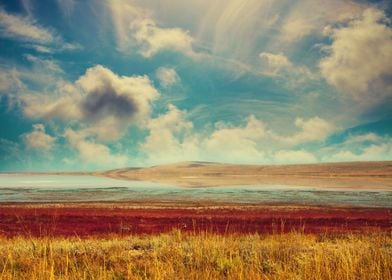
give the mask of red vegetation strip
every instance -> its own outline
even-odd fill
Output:
[[[0,207],[0,235],[10,237],[18,235],[33,236],[45,236],[49,235],[56,236],[87,236],[117,234],[138,234],[143,233],[150,234],[168,231],[177,228],[186,231],[210,231],[218,233],[229,233],[233,232],[240,233],[277,233],[295,230],[307,233],[317,233],[330,232],[334,233],[375,231],[392,231],[392,220],[391,209],[368,208],[352,209],[320,209],[316,208],[302,209],[291,208],[283,209],[268,208],[252,209],[247,208],[241,209],[210,209],[206,208],[196,209],[135,209],[113,208],[35,208],[13,207]]]

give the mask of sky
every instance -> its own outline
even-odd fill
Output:
[[[0,0],[0,171],[41,171],[100,170],[131,166],[145,166],[186,161],[203,161],[254,164],[281,164],[381,160],[392,160],[392,5],[390,1],[300,0],[158,0]]]

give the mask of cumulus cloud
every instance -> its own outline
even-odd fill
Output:
[[[359,16],[349,22],[347,26],[328,27],[328,33],[332,40],[332,44],[325,48],[329,54],[320,61],[320,69],[326,80],[344,94],[348,94],[358,99],[365,98],[367,103],[370,99],[377,100],[381,98],[391,90],[392,56],[392,29],[388,24],[388,20],[383,12],[376,9],[372,8],[366,10]]]
[[[248,119],[244,127],[231,127],[224,124],[218,124],[218,128],[209,136],[203,140],[203,150],[205,151],[205,155],[209,160],[224,159],[225,161],[236,162],[261,162],[264,158],[264,152],[258,146],[258,142],[266,136],[266,129],[264,123],[259,120],[252,115]]]
[[[177,107],[170,105],[167,112],[149,121],[149,134],[141,147],[149,163],[155,163],[172,162],[184,160],[197,160],[245,163],[297,163],[316,162],[318,158],[309,151],[292,149],[294,145],[323,140],[333,131],[332,125],[317,117],[306,120],[298,118],[295,123],[300,130],[292,135],[284,137],[269,129],[266,124],[251,114],[243,124],[233,125],[229,123],[216,122],[212,131],[206,129],[203,133],[194,131],[193,123],[189,120],[185,111],[181,111]]]
[[[152,103],[160,95],[147,76],[121,76],[114,73],[109,69],[99,65],[90,68],[74,82],[69,82],[62,79],[63,71],[52,61],[44,61],[28,55],[26,59],[37,65],[45,65],[44,69],[50,69],[54,75],[43,92],[31,91],[27,88],[19,92],[18,99],[24,114],[31,119],[39,119],[49,121],[59,121],[66,127],[63,135],[68,141],[70,147],[77,152],[79,159],[88,166],[95,167],[125,166],[128,161],[127,155],[113,153],[112,148],[108,143],[113,142],[123,137],[128,131],[130,125],[145,127],[150,119],[150,114]],[[43,127],[37,126],[35,131],[24,139],[32,146],[38,147],[37,141],[33,142],[33,137],[37,140],[40,135],[43,140]],[[41,143],[48,144],[49,140]],[[18,74],[24,76],[23,72]]]
[[[162,87],[168,87],[174,84],[179,81],[179,77],[175,69],[171,68],[163,67],[157,68],[156,75]]]
[[[107,3],[111,11],[113,24],[117,35],[117,43],[120,50],[127,53],[131,47],[137,46],[141,55],[148,58],[153,56],[162,50],[177,51],[193,57],[195,54],[192,47],[193,39],[191,35],[186,31],[178,27],[170,28],[159,26],[153,18],[150,12],[132,3],[117,0],[115,1],[108,1]]]
[[[284,19],[280,27],[280,40],[286,43],[291,42],[296,42],[311,34],[321,34],[325,25],[332,23],[344,22],[352,18],[361,13],[364,8],[362,4],[352,1],[348,1],[332,0],[328,1],[316,0],[304,0],[302,1],[298,1],[293,5]]]
[[[145,141],[141,146],[142,151],[146,154],[149,160],[155,163],[171,162],[185,160],[192,158],[198,158],[198,140],[196,135],[192,132],[193,124],[186,119],[186,112],[180,110],[173,105],[169,105],[166,113],[159,116],[157,118],[151,119],[148,125],[149,133]]]
[[[134,38],[141,46],[140,53],[145,57],[150,57],[162,50],[178,51],[188,55],[193,56],[194,54],[192,47],[193,38],[189,34],[189,33],[180,28],[164,28],[158,27],[156,23],[152,19],[146,18],[131,23],[131,28],[135,30]]]
[[[116,119],[120,123],[140,123],[149,118],[151,107],[151,102],[155,100],[159,95],[158,91],[154,88],[150,80],[147,76],[118,76],[110,70],[99,65],[87,70],[86,72],[76,83],[82,90],[84,94],[79,104],[82,119],[96,123],[109,117]]]
[[[67,129],[64,135],[69,142],[72,147],[78,151],[78,156],[82,161],[82,162],[91,166],[98,167],[108,167],[112,168],[125,166],[128,160],[128,159],[125,155],[117,154],[113,154],[109,147],[93,140],[88,140],[87,137],[89,136],[82,132],[76,132],[71,129]]]
[[[45,95],[28,95],[23,97],[24,105],[23,111],[28,117],[33,118],[41,117],[48,119],[57,118],[67,121],[80,121],[90,126],[87,130],[99,137],[102,140],[109,141],[118,139],[126,130],[130,124],[141,124],[149,118],[151,106],[151,102],[156,99],[159,95],[158,91],[154,88],[150,80],[147,76],[118,76],[110,70],[100,65],[88,69],[74,84],[67,83],[59,84],[56,90],[58,94],[56,98]]]
[[[329,156],[324,157],[324,161],[336,162],[345,161],[374,161],[387,160],[391,160],[392,156],[392,140],[385,143],[373,144],[369,146],[363,148],[358,151],[353,151],[348,149],[346,150],[340,150]]]
[[[320,160],[328,162],[351,161],[363,161],[386,160],[391,160],[392,156],[392,139],[388,136],[383,136],[373,132],[369,133],[366,133],[354,135],[350,135],[342,142],[332,144],[320,149]]]
[[[273,162],[278,163],[288,164],[293,163],[312,163],[317,162],[317,158],[311,153],[307,151],[303,150],[280,150],[273,154]]]
[[[64,42],[62,38],[52,30],[39,25],[32,17],[25,17],[8,13],[4,9],[0,8],[0,36],[13,39],[24,43],[24,46],[33,48],[37,51],[47,53],[66,50],[73,50],[80,49],[81,45]]]
[[[335,131],[334,125],[323,119],[317,116],[306,120],[302,118],[297,118],[295,121],[295,126],[300,130],[295,133],[291,135],[285,136],[279,135],[272,132],[271,134],[273,138],[279,141],[288,145],[295,145],[315,141],[322,141],[326,139],[331,133]]]
[[[40,150],[38,151],[46,152],[50,151],[53,147],[56,139],[45,132],[45,128],[43,124],[36,124],[34,125],[33,126],[33,131],[24,135],[24,141],[27,147],[31,149]]]

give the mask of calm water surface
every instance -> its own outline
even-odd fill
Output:
[[[320,188],[275,185],[267,186],[256,185],[246,186],[209,187],[186,188],[156,183],[137,181],[116,180],[108,178],[89,176],[28,175],[16,175],[0,174],[0,202],[62,202],[101,201],[131,201],[138,202],[147,200],[164,202],[209,201],[248,203],[286,203],[316,205],[334,205],[380,207],[392,207],[392,191],[354,191],[320,190]]]

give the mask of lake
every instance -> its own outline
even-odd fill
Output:
[[[112,179],[103,177],[87,176],[32,175],[0,174],[0,202],[80,202],[103,201],[120,201],[141,202],[145,201],[164,202],[210,202],[256,204],[297,204],[326,206],[330,205],[372,207],[392,207],[392,191],[386,191],[324,190],[320,188],[277,185],[259,185],[212,187],[195,187],[189,188],[139,181],[132,181]]]

